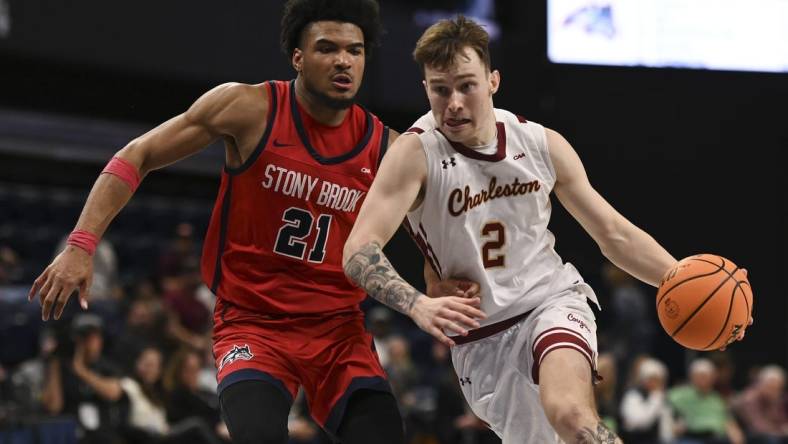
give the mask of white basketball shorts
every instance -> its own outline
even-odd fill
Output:
[[[457,344],[452,350],[452,360],[464,395],[475,414],[486,423],[503,440],[503,444],[526,443],[552,443],[561,442],[549,423],[541,406],[538,383],[539,365],[546,355],[556,349],[571,348],[580,352],[589,362],[591,368],[595,371],[597,353],[595,317],[586,299],[586,292],[591,289],[585,284],[581,284],[547,300],[512,325],[504,321],[471,332],[464,338],[455,337]],[[460,343],[469,337],[471,342]]]

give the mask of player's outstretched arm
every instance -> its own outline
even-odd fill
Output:
[[[171,119],[130,142],[116,154],[104,170],[105,174],[100,174],[89,195],[75,228],[66,247],[34,282],[28,296],[31,301],[39,293],[42,310],[42,319],[46,321],[53,312],[55,319],[59,318],[70,295],[78,288],[80,303],[83,309],[87,309],[88,293],[92,279],[92,251],[111,221],[126,204],[141,180],[148,172],[160,168],[196,153],[221,136],[235,138],[251,118],[260,119],[259,113],[250,113],[247,104],[253,102],[255,93],[259,96],[256,105],[259,109],[263,102],[263,113],[268,112],[264,95],[253,86],[237,84],[225,84],[213,89],[201,97],[185,112]]]
[[[648,234],[633,224],[613,208],[590,184],[581,160],[570,144],[559,133],[546,128],[547,142],[557,178],[554,190],[561,203],[567,210],[595,240],[604,255],[613,263],[633,276],[653,286],[658,286],[665,273],[678,262],[663,247]]]
[[[451,347],[454,343],[441,330],[447,329],[458,334],[467,334],[467,329],[480,327],[476,320],[485,317],[479,309],[480,302],[478,298],[463,298],[456,296],[437,298],[428,298],[405,281],[396,271],[386,257],[382,249],[392,236],[410,208],[417,204],[420,191],[426,179],[426,158],[417,135],[399,137],[385,157],[344,248],[343,261],[345,272],[350,280],[366,290],[370,296],[392,308],[411,317],[417,325]]]

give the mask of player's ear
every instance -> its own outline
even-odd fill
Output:
[[[427,91],[428,93],[428,88],[426,80],[422,80],[422,83],[424,87],[426,93]]]
[[[303,51],[299,48],[295,48],[292,54],[291,63],[296,72],[301,73],[303,66]]]
[[[499,88],[500,84],[500,74],[498,70],[494,70],[490,73],[489,78],[491,94],[495,94]]]

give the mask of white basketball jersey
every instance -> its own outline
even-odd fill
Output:
[[[431,112],[420,118],[408,132],[419,133],[427,161],[427,183],[422,204],[407,215],[406,225],[427,259],[440,276],[470,279],[480,284],[482,309],[488,316],[482,325],[498,322],[535,308],[550,297],[578,285],[597,304],[596,297],[573,266],[563,262],[554,249],[554,237],[547,227],[551,212],[550,194],[555,183],[555,173],[548,151],[544,127],[503,110],[494,109],[497,122],[497,150],[489,155],[449,141],[436,127]]]

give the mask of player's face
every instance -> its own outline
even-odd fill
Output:
[[[365,63],[364,35],[361,29],[352,23],[331,21],[319,21],[307,25],[303,32],[301,46],[294,51],[292,62],[306,90],[324,105],[334,109],[344,109],[352,105],[362,81]]]
[[[485,139],[494,138],[495,124],[492,96],[498,89],[500,78],[497,71],[490,72],[473,48],[466,47],[463,54],[458,55],[453,66],[447,70],[443,71],[430,66],[425,66],[425,78],[424,83],[431,108],[439,129],[451,140],[469,145],[479,145],[490,141]]]

